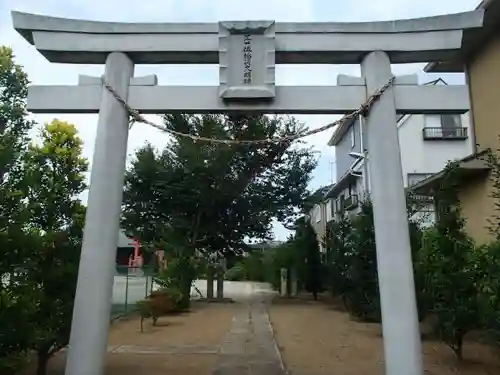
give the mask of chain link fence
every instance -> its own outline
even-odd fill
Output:
[[[147,297],[151,292],[159,287],[153,280],[154,276],[154,268],[149,266],[140,267],[130,266],[116,266],[116,271],[114,279],[111,313],[111,318],[115,318],[134,310],[137,302]]]

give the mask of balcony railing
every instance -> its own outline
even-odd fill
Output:
[[[424,140],[464,140],[468,138],[467,128],[463,127],[423,127],[423,136]]]
[[[343,207],[346,210],[351,210],[357,207],[358,205],[358,195],[354,194],[349,196],[344,200]]]

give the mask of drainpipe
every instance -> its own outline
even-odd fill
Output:
[[[363,129],[364,123],[364,117],[361,115],[359,115],[360,133],[360,142],[361,152],[363,156],[363,172],[362,170],[363,178],[363,184],[365,195],[369,195],[369,184],[368,165],[368,161],[367,159],[368,153],[365,149],[364,144],[364,133]]]
[[[469,70],[467,66],[468,65],[464,65],[464,70],[465,80],[468,91],[469,107],[468,116],[469,120],[468,125],[469,126],[468,131],[470,139],[471,145],[471,154],[475,154],[481,150],[481,145],[476,144],[476,130],[474,118],[473,103],[471,90]],[[463,118],[463,115],[460,116]]]

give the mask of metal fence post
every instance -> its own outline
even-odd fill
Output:
[[[150,280],[150,284],[149,293],[150,295],[153,291],[153,278],[152,276],[148,276],[148,280]]]
[[[145,282],[145,293],[144,298],[147,298],[148,294],[148,281],[149,277],[146,273]],[[143,275],[145,270],[143,267]]]

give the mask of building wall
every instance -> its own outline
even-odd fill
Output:
[[[320,245],[320,249],[323,253],[324,249],[322,245],[326,233],[326,225],[327,221],[326,216],[326,208],[327,204],[323,201],[322,203],[316,204],[311,211],[310,216],[310,221],[312,226],[316,233],[318,241]]]
[[[468,64],[467,69],[471,100],[471,105],[473,112],[473,119],[475,130],[475,141],[479,146],[480,149],[491,148],[495,150],[500,147],[500,143],[498,137],[500,134],[500,127],[499,123],[500,115],[499,95],[500,81],[500,34],[493,38],[490,42],[473,61]]]
[[[493,202],[489,196],[491,191],[492,186],[489,182],[488,176],[482,176],[482,178],[471,179],[468,184],[460,188],[459,197],[461,205],[462,215],[466,221],[465,227],[468,234],[479,244],[486,243],[493,239],[488,230],[488,219],[493,215]]]
[[[408,174],[433,174],[442,170],[450,160],[460,159],[473,153],[473,138],[469,113],[461,116],[461,126],[468,128],[468,138],[464,140],[424,140],[423,133],[423,127],[441,127],[441,120],[439,115],[414,115],[408,116],[401,121],[398,128],[402,167],[403,180],[406,188],[408,184]],[[336,162],[336,177],[340,178],[350,169],[355,159],[348,154],[352,152],[362,153],[360,137],[361,137],[360,125],[357,120],[350,128],[340,142],[335,146]],[[362,162],[354,169],[363,172]],[[367,150],[366,138],[362,147]],[[352,140],[352,134],[354,134],[354,147]]]
[[[351,125],[344,136],[339,143],[335,146],[336,166],[336,176],[339,180],[349,169],[355,160],[356,159],[349,155],[350,152],[354,152],[361,153],[360,127],[358,120],[355,123]]]
[[[405,187],[409,187],[408,174],[433,174],[442,170],[450,160],[460,159],[469,155],[473,152],[473,143],[470,128],[470,121],[469,114],[465,114],[461,116],[461,126],[468,128],[469,137],[465,140],[424,140],[423,133],[424,127],[441,127],[441,120],[439,115],[416,115],[408,116],[401,121],[398,129],[401,157],[403,177]]]
[[[496,151],[500,146],[500,127],[499,123],[500,115],[499,95],[500,81],[500,33],[490,40],[467,66],[467,80],[469,85],[475,140],[479,150],[490,148]],[[488,221],[495,213],[493,199],[489,196],[492,188],[491,183],[488,178],[478,178],[461,189],[460,196],[463,216],[466,220],[466,227],[469,234],[480,243],[488,242],[492,238],[487,229]]]
[[[326,224],[331,220],[336,220],[338,217],[338,215],[334,208],[334,201],[343,194],[345,198],[353,194],[358,195],[358,200],[360,201],[364,198],[363,192],[364,194],[363,187],[363,182],[362,178],[357,178],[355,183],[351,184],[351,190],[347,187],[341,190],[337,193],[335,197],[329,199],[325,204],[325,208]],[[358,207],[347,211],[348,215],[352,215],[356,214],[360,212],[359,205]]]
[[[334,199],[327,199],[325,203],[325,213],[326,223],[334,219],[332,207],[332,204],[334,204]]]

